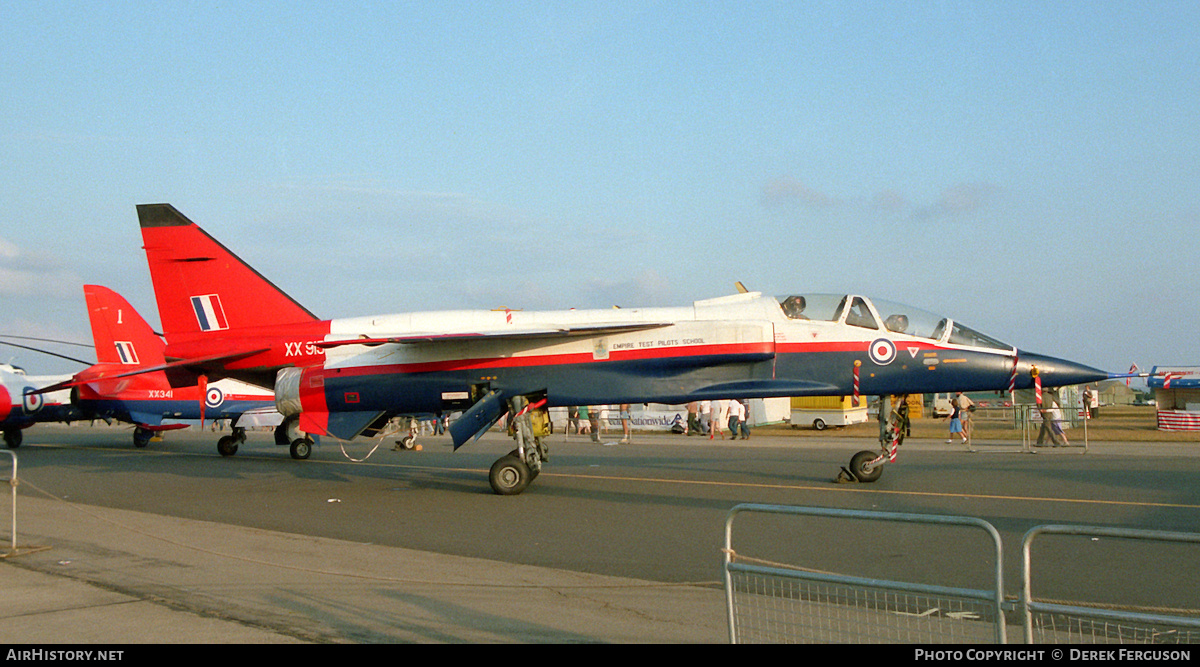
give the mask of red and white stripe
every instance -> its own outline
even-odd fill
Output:
[[[1157,414],[1157,426],[1158,430],[1169,431],[1200,431],[1200,413],[1181,410],[1159,410]]]

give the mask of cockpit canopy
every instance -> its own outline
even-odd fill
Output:
[[[847,325],[928,339],[937,342],[1011,352],[1013,347],[949,319],[909,306],[897,304],[884,300],[870,300],[858,295],[806,294],[781,297],[778,302],[788,319],[833,322],[843,322]]]

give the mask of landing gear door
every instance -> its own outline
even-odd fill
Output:
[[[469,441],[479,437],[497,421],[507,410],[504,399],[498,392],[489,390],[448,427],[456,450]]]

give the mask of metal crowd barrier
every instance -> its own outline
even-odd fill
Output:
[[[46,546],[35,546],[27,544],[19,547],[17,536],[17,512],[18,460],[15,452],[0,449],[12,458],[12,472],[9,482],[11,490],[11,539],[10,548],[0,550],[0,558],[7,558],[41,551],[51,548]]]
[[[1022,572],[1023,586],[1020,602],[1024,617],[1024,635],[1026,643],[1132,643],[1171,644],[1200,642],[1200,617],[1179,614],[1141,613],[1074,604],[1063,604],[1037,601],[1032,597],[1031,568],[1031,550],[1037,537],[1049,534],[1193,544],[1200,544],[1200,534],[1145,530],[1062,525],[1037,526],[1027,532],[1023,540],[1022,557]]]
[[[17,490],[18,480],[17,473],[18,461],[15,453],[8,450],[0,450],[10,455],[12,462],[12,474],[9,480],[11,491],[11,555],[17,552]]]
[[[1090,418],[1080,415],[1080,410],[1076,408],[1064,408],[1060,410],[1063,417],[1062,422],[1071,425],[1070,434],[1071,444],[1063,445],[1064,448],[1082,448],[1082,453],[1087,453],[1089,444],[1088,425]],[[1019,427],[1022,432],[1022,451],[1031,452],[1036,438],[1042,426],[1042,420],[1040,416],[1035,419],[1038,412],[1037,407],[1032,405],[1018,405],[1016,408],[1018,417]],[[1043,445],[1047,447],[1060,447],[1051,442]]]
[[[1200,545],[1200,534],[1147,530],[1066,525],[1043,525],[1028,530],[1023,539],[1020,595],[1016,603],[1004,602],[1002,542],[994,526],[976,518],[741,503],[731,510],[725,523],[724,572],[729,639],[733,643],[827,642],[832,643],[1006,643],[1005,610],[1021,615],[1024,643],[1124,643],[1157,644],[1200,643],[1200,610],[1147,608],[1141,610],[1091,603],[1035,600],[1032,593],[1032,545],[1043,535],[1062,535]],[[804,570],[797,564],[761,564],[734,551],[733,526],[737,517],[750,512],[880,522],[913,523],[973,527],[985,531],[994,544],[995,588],[981,589],[956,588]],[[1188,557],[1190,562],[1200,562],[1200,558]],[[1077,569],[1078,563],[1063,564]]]
[[[730,643],[832,642],[837,643],[981,643],[1006,641],[1003,601],[1002,549],[998,531],[986,522],[975,518],[752,504],[742,504],[732,508],[725,525],[724,573]],[[862,521],[914,523],[972,527],[986,532],[994,546],[995,573],[994,588],[985,589],[955,588],[825,573],[776,566],[738,562],[733,542],[733,526],[736,516],[750,512],[842,518]]]

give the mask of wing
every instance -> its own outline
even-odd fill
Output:
[[[380,336],[363,336],[315,343],[314,346],[326,349],[351,345],[414,344],[448,342],[460,342],[466,340],[517,340],[558,339],[576,337],[605,335],[650,330],[671,326],[675,323],[656,322],[652,323],[620,324],[599,324],[531,329],[476,332],[437,332],[415,333]]]

